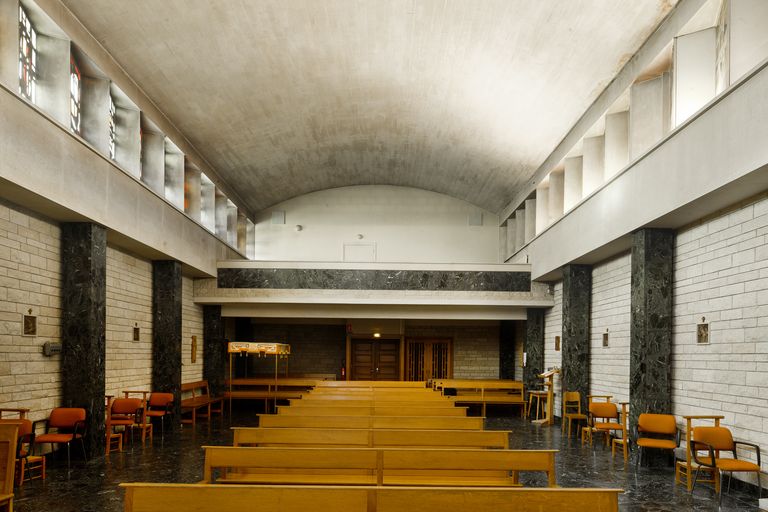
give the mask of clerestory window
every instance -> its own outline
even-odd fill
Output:
[[[81,80],[81,74],[76,61],[72,54],[70,57],[70,118],[71,130],[77,134],[81,134],[81,93],[82,89]]]
[[[19,93],[28,100],[34,103],[36,99],[37,63],[37,34],[23,7],[19,6]]]

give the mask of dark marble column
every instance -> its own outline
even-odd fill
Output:
[[[631,260],[630,380],[630,425],[635,425],[637,417],[644,412],[671,413],[671,369],[673,302],[673,267],[675,231],[663,229],[644,229],[634,233]]]
[[[500,321],[499,344],[500,378],[513,380],[515,376],[516,329],[516,321]]]
[[[580,391],[582,402],[582,410],[587,410],[587,398],[590,388],[590,316],[592,277],[592,267],[588,265],[568,265],[563,268],[562,336],[562,368],[561,379],[563,391]]]
[[[69,407],[84,407],[87,412],[87,426],[86,443],[88,452],[92,455],[103,453],[105,436],[105,344],[106,322],[106,228],[90,223],[64,223],[61,227],[62,291],[62,311],[61,315],[62,343],[61,369],[62,373],[62,405]],[[79,453],[76,449],[73,454]]]
[[[182,274],[180,262],[171,260],[153,261],[153,307],[152,386],[154,391],[173,393],[176,397],[174,414],[180,418],[180,398],[182,351]]]
[[[539,389],[542,387],[541,380],[538,375],[544,372],[544,309],[527,308],[526,335],[524,349],[526,355],[526,363],[523,369],[523,379],[525,390]]]
[[[227,355],[224,337],[224,327],[222,319],[220,305],[204,305],[203,310],[203,342],[204,346],[203,357],[203,378],[208,381],[212,394],[220,396],[225,390],[225,382],[227,367]]]

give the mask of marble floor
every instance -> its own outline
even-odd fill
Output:
[[[27,482],[16,493],[16,512],[121,512],[123,495],[117,484],[132,481],[193,483],[202,480],[203,454],[199,447],[206,444],[232,444],[229,422],[215,420],[212,425],[203,422],[193,430],[187,426],[176,433],[167,434],[162,442],[159,435],[153,443],[142,448],[139,443],[130,451],[92,459],[87,462],[75,461],[68,476],[64,457],[49,461],[48,480]],[[661,469],[635,468],[634,464],[625,465],[620,457],[612,459],[609,451],[602,446],[594,448],[583,447],[574,439],[564,439],[560,434],[560,428],[538,428],[518,418],[492,417],[486,421],[488,429],[507,429],[512,431],[511,448],[555,448],[560,450],[557,460],[558,482],[565,487],[616,487],[626,489],[620,500],[620,510],[629,512],[716,511],[718,507],[712,488],[701,484],[692,495],[679,486],[675,486],[672,468]],[[757,498],[754,489],[732,489],[730,494],[723,497],[721,511],[758,511]],[[240,414],[235,417],[233,425],[254,425],[258,422],[253,414]],[[537,475],[522,476],[524,484],[542,486],[546,481]]]

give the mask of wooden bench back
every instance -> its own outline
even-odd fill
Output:
[[[394,388],[398,389],[405,388],[413,388],[426,389],[426,382],[422,381],[326,381],[317,383],[317,388],[336,388],[340,389],[375,388],[379,389]]]
[[[524,386],[521,381],[509,380],[477,379],[437,379],[433,381],[433,388],[439,390],[447,388],[470,390],[499,390],[512,391],[523,390]]]
[[[259,414],[259,426],[275,428],[291,427],[296,428],[313,428],[362,429],[418,429],[441,430],[483,430],[483,417],[454,417],[416,416],[412,417],[392,416],[298,416]]]
[[[509,449],[509,431],[436,430],[389,430],[355,429],[258,428],[248,427],[234,427],[234,446],[310,446],[365,447],[421,447],[453,449],[458,448],[499,449]]]
[[[125,512],[166,512],[170,510],[183,510],[187,512],[208,512],[221,509],[225,503],[227,512],[305,512],[339,512],[465,512],[469,510],[491,510],[499,512],[540,512],[544,510],[566,510],[570,512],[618,512],[618,496],[622,491],[618,489],[511,488],[489,489],[472,488],[412,487],[386,488],[359,486],[355,487],[333,486],[227,486],[216,485],[125,483],[120,485],[125,489]]]
[[[258,387],[262,387],[272,389],[276,384],[278,388],[283,387],[295,387],[312,388],[319,382],[323,382],[317,379],[303,378],[278,378],[277,381],[273,378],[236,378],[231,380],[227,379],[225,381],[225,386],[233,385],[231,386]]]
[[[308,393],[302,393],[301,400],[338,400],[342,401],[353,400],[363,400],[386,401],[398,400],[411,401],[430,401],[443,402],[451,399],[433,391],[426,393],[373,392],[359,393],[318,393],[313,391]]]
[[[426,409],[417,405],[397,407],[376,406],[369,407],[336,406],[318,407],[306,407],[278,406],[278,414],[290,416],[423,416],[428,413],[431,416],[448,416],[459,417],[467,415],[467,407],[448,407],[432,408]]]
[[[268,477],[254,474],[293,473],[300,475],[333,475],[332,483],[346,483],[345,475],[355,474],[376,476],[374,483],[386,485],[389,479],[396,479],[396,484],[409,483],[413,477],[426,478],[438,483],[458,477],[471,477],[461,481],[463,485],[481,486],[486,485],[510,485],[516,482],[516,472],[546,472],[549,486],[556,486],[555,471],[555,450],[515,450],[388,448],[348,448],[252,447],[204,446],[205,454],[204,483],[215,483],[214,470],[223,469],[227,471],[227,481],[245,481],[253,483],[276,483]],[[514,480],[508,476],[510,471],[515,473]],[[311,483],[315,480],[293,482],[296,483]]]
[[[412,407],[416,406],[429,409],[436,408],[451,408],[455,407],[454,401],[446,398],[446,400],[387,400],[365,399],[357,399],[353,398],[346,400],[327,400],[319,398],[311,399],[289,399],[290,407],[316,408],[333,407],[371,407],[375,406],[388,407]]]
[[[18,430],[22,420],[4,420],[0,425],[0,495],[4,495],[13,494],[14,473],[17,441],[18,439]]]
[[[207,380],[205,380],[192,382],[184,383],[183,382],[180,389],[182,394],[185,393],[191,393],[192,397],[206,396],[210,396],[209,385]]]

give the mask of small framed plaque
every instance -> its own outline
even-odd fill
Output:
[[[701,323],[697,325],[696,333],[697,335],[697,344],[709,344],[709,323]]]
[[[37,317],[30,314],[29,315],[25,314],[23,317],[23,321],[22,325],[23,329],[23,336],[31,336],[29,337],[37,336]]]
[[[561,337],[559,336],[555,336],[555,351],[560,351],[561,347]]]

